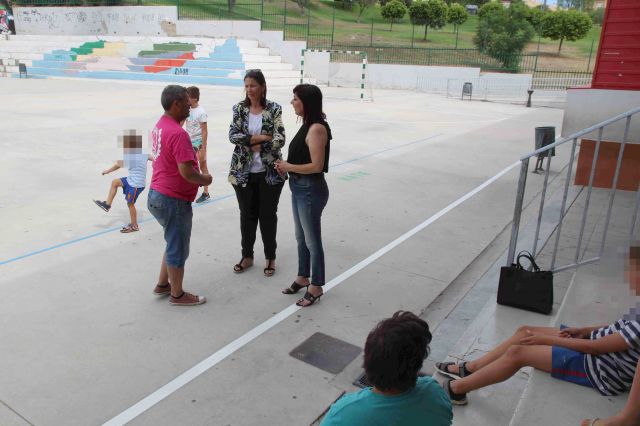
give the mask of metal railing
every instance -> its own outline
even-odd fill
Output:
[[[628,141],[629,131],[632,117],[640,112],[640,106],[590,127],[577,132],[521,157],[521,166],[516,198],[510,241],[507,259],[507,265],[511,265],[514,261],[525,192],[528,168],[530,158],[542,154],[568,142],[572,141],[571,153],[568,164],[563,196],[557,225],[550,271],[557,272],[598,261],[603,255],[615,195],[625,147]],[[589,206],[604,129],[609,126],[625,119],[625,126],[609,196],[606,218],[598,255],[588,259],[580,259],[580,255]],[[566,206],[578,140],[578,138],[596,131],[598,132],[589,174],[586,199],[579,230],[576,252],[572,263],[556,267],[556,261],[563,220],[568,210]],[[546,155],[546,161],[545,174],[537,220],[536,229],[531,252],[535,258],[538,254],[537,248],[547,188],[549,183],[549,174],[552,155]],[[635,207],[632,215],[629,233],[629,237],[632,238],[636,227],[640,205],[640,186],[636,191]]]

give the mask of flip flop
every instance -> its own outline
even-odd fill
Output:
[[[121,229],[120,232],[123,233],[130,233],[139,231],[139,228],[135,227],[135,228],[130,224]]]

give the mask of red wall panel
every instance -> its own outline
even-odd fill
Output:
[[[640,0],[609,0],[606,9],[592,83],[592,88],[608,89],[640,90]]]

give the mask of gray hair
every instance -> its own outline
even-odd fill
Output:
[[[187,90],[185,87],[177,85],[167,85],[164,89],[161,95],[161,103],[165,111],[169,111],[174,102],[180,101],[184,99],[185,95],[187,95]]]

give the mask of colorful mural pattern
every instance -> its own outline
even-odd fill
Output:
[[[241,86],[245,67],[239,47],[234,39],[227,39],[224,44],[215,46],[213,50],[208,46],[176,42],[155,44],[148,41],[132,42],[128,43],[99,41],[85,43],[67,50],[56,50],[43,54],[42,60],[33,60],[30,69],[30,75],[64,77],[132,80],[149,80],[175,82],[182,82],[186,84],[216,84]]]

